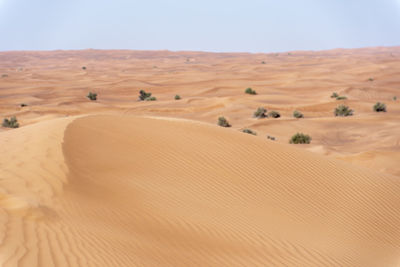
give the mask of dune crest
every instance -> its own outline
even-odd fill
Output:
[[[358,168],[341,161],[326,158],[291,146],[268,141],[230,129],[182,120],[169,120],[145,117],[100,115],[71,119],[60,119],[1,133],[1,176],[0,225],[1,229],[0,266],[284,266],[395,266],[399,264],[400,244],[400,232],[399,228],[400,182],[397,177]]]

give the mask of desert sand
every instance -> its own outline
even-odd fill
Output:
[[[3,117],[17,116],[22,127],[16,129],[0,128],[0,266],[400,266],[400,260],[400,77],[400,47],[265,54],[146,51],[100,51],[0,52],[0,112]],[[251,114],[260,106],[281,112],[282,118],[254,119]],[[310,134],[313,139],[310,145],[289,145],[288,140],[296,131]],[[342,102],[356,111],[352,117],[333,117],[333,109]],[[158,101],[137,101],[139,89],[152,92]],[[372,112],[372,106],[378,101],[384,102],[389,110],[385,113]],[[218,116],[226,116],[232,128],[217,127]],[[98,93],[98,101],[90,101],[85,97],[89,91]],[[293,110],[300,110],[306,118],[296,120],[292,115]],[[347,100],[330,99],[332,92],[347,96]],[[257,136],[240,133],[244,127],[257,131]],[[243,94],[248,86],[257,91],[257,95]],[[267,135],[275,136],[275,141],[267,139]],[[182,100],[173,100],[178,93]]]

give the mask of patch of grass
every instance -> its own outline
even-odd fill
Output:
[[[254,112],[253,117],[258,118],[263,118],[267,117],[267,113],[266,115],[267,110],[265,109],[266,108],[260,107]]]
[[[340,96],[335,92],[333,93],[332,94],[330,97],[332,98],[336,98]]]
[[[293,116],[296,118],[302,118],[305,116],[299,111],[295,110],[293,113]]]
[[[384,103],[378,102],[373,106],[373,110],[376,112],[384,112],[388,111],[386,109],[386,105]]]
[[[289,142],[291,144],[308,144],[310,143],[312,139],[309,135],[301,133],[296,133],[296,134],[292,136]]]
[[[2,126],[4,127],[11,128],[18,128],[19,126],[19,124],[15,116],[13,116],[10,119],[6,118],[3,120]]]
[[[345,96],[340,96],[336,97],[336,100],[345,100],[348,98]]]
[[[339,106],[335,108],[334,113],[335,116],[341,116],[343,117],[348,116],[352,116],[354,111],[347,106],[343,105],[339,105]]]
[[[175,95],[174,99],[176,100],[180,100],[181,98],[181,96],[179,95]]]
[[[222,127],[231,127],[231,126],[228,121],[225,117],[219,117],[218,120],[218,125]]]
[[[272,111],[268,113],[269,116],[273,118],[279,118],[281,116],[279,112],[275,111]]]
[[[89,92],[88,96],[87,94],[87,98],[88,98],[92,101],[96,101],[97,99],[97,93]]]
[[[251,88],[247,88],[245,91],[246,94],[255,95],[257,94],[256,91]]]
[[[243,128],[242,132],[245,133],[253,135],[257,135],[258,134],[254,131],[250,129],[246,129],[248,128],[244,129]]]

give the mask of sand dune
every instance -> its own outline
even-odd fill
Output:
[[[78,118],[73,117],[51,120],[14,130],[0,133],[0,183],[1,189],[0,212],[0,262],[2,266],[398,266],[400,250],[399,210],[400,200],[400,180],[396,177],[368,170],[287,145],[208,124],[185,120],[115,115],[98,115]]]

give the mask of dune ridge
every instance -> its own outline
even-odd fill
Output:
[[[0,133],[0,172],[2,193],[0,203],[0,224],[1,230],[0,265],[5,266],[398,266],[400,251],[399,209],[400,201],[400,182],[397,177],[368,170],[293,147],[212,125],[183,120],[123,115],[96,115],[77,118],[71,117],[40,123],[15,130]]]

